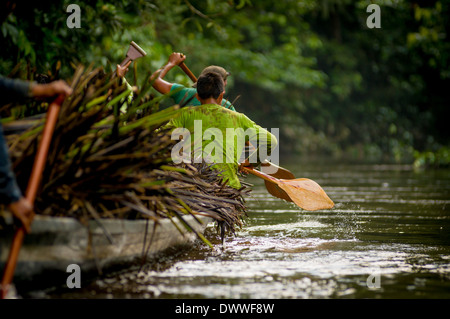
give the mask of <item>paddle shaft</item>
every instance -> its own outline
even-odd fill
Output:
[[[49,148],[64,96],[60,95],[52,102],[47,113],[47,118],[42,135],[38,150],[36,154],[31,174],[27,188],[25,197],[30,203],[34,203],[44,170]],[[1,284],[1,299],[5,298],[7,294],[9,286],[12,281],[18,258],[19,253],[26,233],[25,228],[22,226],[15,232],[8,258],[5,266],[4,273]],[[30,224],[34,216],[34,212],[30,218]]]
[[[186,63],[182,62],[179,65],[179,66],[194,83],[197,82],[197,78],[196,77],[185,64]]]
[[[269,175],[276,178],[281,179],[295,179],[295,177],[293,173],[286,169],[275,164],[270,162],[267,159],[262,162],[261,161],[261,166],[263,166],[270,167],[270,172],[275,171],[272,173],[266,173]],[[251,141],[247,141],[245,146],[248,146],[249,153],[257,150],[256,149],[250,142]],[[248,160],[250,156],[249,154],[247,160]],[[263,169],[262,167],[260,168]]]
[[[279,181],[279,180],[269,175],[265,174],[261,172],[248,167],[242,167],[242,171],[243,170],[246,172],[261,178],[271,183],[278,183]]]
[[[242,167],[242,169],[246,172],[256,176],[264,180],[265,182],[265,186],[267,190],[272,196],[291,202],[293,202],[293,201],[287,193],[278,186],[278,182],[280,182],[281,181],[274,177],[259,171],[252,169],[254,168]]]

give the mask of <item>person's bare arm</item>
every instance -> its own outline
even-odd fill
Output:
[[[2,182],[8,183],[8,191],[5,195],[9,197],[11,201],[7,206],[12,213],[14,217],[21,221],[26,231],[29,232],[31,221],[33,214],[33,205],[26,198],[22,196],[20,191],[15,183],[16,183],[13,172],[11,170],[6,145],[1,145],[3,149],[1,152],[2,159],[1,176]],[[42,98],[63,94],[64,95],[69,95],[72,93],[72,89],[62,80],[53,82],[46,84],[40,84],[32,82],[17,80],[12,85],[10,79],[8,89],[16,93],[16,99],[32,97],[35,98],[43,97]],[[3,144],[3,136],[1,136],[2,144]]]
[[[179,53],[173,52],[169,57],[168,63],[163,67],[155,72],[151,77],[150,80],[153,81],[153,86],[156,90],[162,94],[166,94],[169,93],[172,87],[173,83],[167,82],[169,81],[164,80],[165,75],[174,67],[184,61],[187,57]]]
[[[58,80],[47,84],[39,84],[35,83],[31,84],[31,93],[32,97],[50,97],[61,94],[66,95],[66,96],[71,94],[73,89],[69,86],[68,86],[66,82],[62,80]]]

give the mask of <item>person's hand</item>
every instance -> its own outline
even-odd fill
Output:
[[[173,52],[169,57],[168,64],[177,65],[178,65],[183,62],[186,58],[186,56],[184,54],[176,52]]]
[[[240,173],[248,174],[248,172],[247,172],[243,169],[244,167],[247,168],[253,168],[253,165],[250,163],[249,162],[247,158],[245,161],[240,164],[238,169]]]
[[[122,78],[125,76],[129,69],[128,68],[132,61],[130,61],[123,67],[119,65],[118,64],[116,69],[117,77],[118,75],[121,79]]]
[[[47,84],[33,84],[31,89],[33,98],[34,97],[51,97],[62,94],[62,95],[67,96],[71,94],[73,89],[69,86],[68,86],[66,82],[62,80],[58,80]]]
[[[21,222],[27,233],[29,233],[31,229],[31,220],[34,214],[32,205],[26,198],[22,197],[19,200],[8,205],[9,210],[11,211],[14,217],[15,217]]]

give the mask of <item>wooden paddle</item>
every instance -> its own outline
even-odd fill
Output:
[[[185,73],[194,83],[197,82],[197,78],[196,77],[185,64],[186,63],[182,62],[179,65],[179,66]]]
[[[275,196],[292,202],[303,209],[311,211],[334,208],[334,203],[320,186],[314,181],[306,178],[292,179],[278,179],[249,167],[241,167],[243,171],[254,175],[265,180],[267,182],[276,186],[276,190],[281,190],[280,194],[271,194]]]
[[[62,103],[64,99],[64,95],[60,95],[51,103],[47,112],[47,119],[43,131],[42,136],[37,153],[36,154],[33,166],[26,192],[26,198],[30,203],[34,203],[41,179],[44,170],[49,148]],[[1,284],[1,299],[5,298],[12,280],[16,266],[20,250],[26,231],[24,227],[22,226],[15,232],[8,258],[5,266],[4,273]],[[29,218],[31,219],[30,224],[34,216],[34,215]]]
[[[264,167],[269,167],[270,173],[266,173],[274,178],[281,179],[295,179],[295,175],[288,170],[266,160],[261,163],[261,168],[264,172]],[[288,194],[274,183],[264,180],[265,186],[268,191],[271,195],[288,201],[292,201]],[[245,146],[249,148],[249,152],[255,150],[254,146],[249,143]],[[275,168],[275,173],[274,171]]]
[[[264,166],[270,166],[271,173],[268,174],[276,178],[289,179],[294,179],[295,177],[290,171],[286,169],[267,161],[266,161],[261,164]],[[196,77],[185,64],[186,63],[182,62],[178,65],[194,83],[198,81]],[[272,192],[276,192],[275,188],[270,184],[269,183],[268,190],[273,196]],[[247,143],[249,146],[255,148],[249,143]]]

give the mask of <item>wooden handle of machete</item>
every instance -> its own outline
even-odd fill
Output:
[[[34,203],[45,166],[49,148],[62,103],[64,99],[64,95],[59,95],[51,104],[47,112],[47,119],[44,128],[39,146],[34,162],[25,197],[30,203]],[[18,258],[19,253],[26,233],[25,228],[22,226],[15,232],[8,258],[5,266],[4,273],[1,284],[1,299],[5,298],[7,294],[9,286],[12,281]],[[34,216],[34,212],[30,218],[30,224]]]
[[[186,63],[182,62],[179,65],[179,66],[194,83],[197,82],[197,78],[196,77],[185,64]]]

